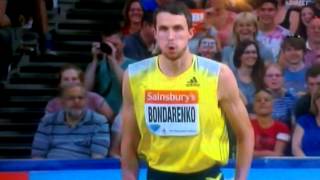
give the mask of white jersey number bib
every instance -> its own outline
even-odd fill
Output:
[[[147,90],[145,93],[145,104],[144,108],[145,118],[146,124],[150,132],[156,135],[161,136],[191,136],[199,134],[199,114],[198,99],[198,95],[197,91],[183,91],[161,90]]]

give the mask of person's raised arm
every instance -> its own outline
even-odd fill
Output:
[[[121,152],[122,180],[136,180],[138,175],[138,169],[139,167],[137,150],[139,141],[140,140],[140,136],[136,120],[135,115],[133,104],[133,100],[130,88],[128,73],[125,71],[123,82],[123,105],[122,114],[123,122],[122,131]]]
[[[85,78],[84,84],[87,90],[89,90],[89,91],[93,89],[95,80],[95,76],[98,63],[98,55],[100,51],[99,49],[100,43],[96,42],[94,42],[93,44],[92,42],[92,47],[91,51],[92,55],[92,62],[88,64],[87,69],[86,67]]]
[[[304,132],[303,128],[298,124],[297,123],[293,134],[292,143],[292,154],[295,156],[302,157],[306,156],[305,155],[301,147],[301,143]]]
[[[251,163],[253,154],[254,142],[254,135],[252,127],[249,120],[248,113],[240,97],[239,89],[238,89],[236,81],[231,70],[225,65],[221,64],[221,69],[219,77],[218,90],[219,102],[221,107],[235,134],[237,142],[236,174],[235,177],[236,180],[246,180],[248,173]]]
[[[112,71],[114,72],[119,83],[120,84],[122,84],[123,77],[124,75],[124,71],[121,67],[120,63],[118,62],[124,62],[124,57],[125,56],[118,57],[116,56],[117,52],[117,51],[121,51],[115,47],[112,43],[108,42],[106,42],[110,47],[112,49],[112,53],[107,55],[108,61],[109,64]],[[123,59],[119,59],[119,58],[123,58]]]

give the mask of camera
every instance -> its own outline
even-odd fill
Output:
[[[100,50],[105,53],[109,55],[113,54],[112,53],[112,48],[107,44],[102,42],[101,44],[100,42]]]

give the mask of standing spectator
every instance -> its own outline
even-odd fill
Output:
[[[272,94],[269,90],[262,89],[257,92],[255,96],[254,105],[254,111],[256,115],[256,118],[251,120],[252,125],[254,130],[255,138],[255,142],[254,155],[255,157],[268,156],[280,156],[284,155],[285,150],[290,138],[289,128],[282,122],[276,121],[272,118],[272,109],[273,99]]]
[[[11,22],[9,18],[6,13],[7,4],[7,0],[1,0],[0,3],[0,29],[4,27],[7,27],[11,25]]]
[[[135,62],[135,61],[124,56],[123,50],[124,44],[122,43],[120,31],[119,31],[118,27],[112,27],[102,33],[102,43],[98,43],[96,42],[92,44],[92,55],[93,57],[92,62],[88,65],[85,76],[85,83],[86,87],[90,90],[94,89],[96,91],[104,97],[111,107],[113,112],[117,115],[120,109],[122,101],[121,88],[122,79],[123,73],[129,64]],[[110,48],[105,48],[111,52],[103,52],[104,48],[100,49],[102,44]]]
[[[122,29],[122,31],[123,35],[127,35],[135,33],[140,31],[142,25],[143,9],[141,4],[139,0],[128,0],[125,5],[123,10],[124,22],[124,26]]]
[[[307,114],[303,116],[301,116],[298,120],[293,134],[292,147],[292,152],[294,156],[320,156],[320,90],[318,87],[314,95],[312,95],[311,108],[311,114]]]
[[[289,35],[290,35],[290,31],[278,25],[275,19],[277,12],[277,1],[275,0],[262,0],[259,4],[257,11],[259,27],[257,38],[258,41],[263,44],[272,51],[273,55],[273,59],[278,59],[279,54],[281,47],[282,42],[285,37]]]
[[[253,112],[252,104],[253,105],[255,91],[263,86],[263,82],[262,82],[264,71],[264,65],[260,57],[258,45],[253,41],[241,41],[235,50],[234,62],[236,69],[234,72],[239,88],[245,97],[247,104],[246,106],[249,113]]]
[[[301,116],[310,113],[310,109],[311,99],[312,94],[316,94],[315,93],[318,87],[320,87],[320,65],[316,65],[309,68],[306,73],[306,79],[305,77],[307,84],[307,93],[303,96],[298,99],[295,106],[295,118],[297,119]]]
[[[277,61],[273,57],[271,50],[267,48],[264,44],[256,40],[258,28],[258,25],[257,18],[253,13],[249,12],[241,12],[243,13],[239,13],[235,20],[233,28],[233,43],[230,45],[223,48],[222,54],[222,58],[223,62],[229,66],[232,70],[236,70],[233,62],[234,54],[235,49],[241,41],[249,40],[252,41],[256,41],[259,47],[259,54],[261,58],[264,62],[266,64]]]
[[[290,37],[285,38],[283,42],[282,47],[283,58],[286,64],[283,74],[284,78],[284,87],[289,90],[293,93],[298,96],[305,94],[306,89],[306,85],[305,76],[307,69],[304,63],[303,56],[304,58],[304,52],[306,51],[305,42],[301,37],[292,36],[292,37],[288,36]]]
[[[14,37],[12,35],[12,30],[10,29],[11,23],[11,22],[6,13],[7,5],[7,0],[0,0],[0,58],[0,82],[7,79],[8,73],[8,69],[12,55],[12,46]]]
[[[319,51],[320,49],[320,18],[315,18],[311,20],[307,28],[307,34],[308,38],[307,39],[306,46],[307,50],[304,59],[305,57],[305,63],[307,67],[309,67],[313,65],[315,60],[317,59],[317,51]]]
[[[49,30],[48,18],[47,7],[50,1],[46,0],[30,0],[26,1],[16,0],[11,0],[9,1],[8,2],[8,14],[12,22],[13,26],[17,26],[20,27],[26,24],[23,23],[24,21],[27,25],[27,21],[32,21],[32,22],[28,28],[31,28],[38,33],[39,37],[39,41],[40,49],[42,53],[51,54],[55,54],[53,50],[52,36]]]
[[[315,13],[313,7],[309,5],[307,6],[303,6],[300,12],[300,21],[299,28],[297,34],[304,38],[306,41],[307,37],[307,27],[312,19],[315,17]]]
[[[112,110],[109,105],[110,104],[107,104],[103,97],[96,93],[92,92],[87,92],[85,97],[86,99],[86,107],[94,111],[103,115],[107,118],[108,122],[113,122],[113,118],[114,114]],[[59,87],[61,87],[67,84],[78,83],[84,84],[84,75],[82,71],[79,67],[69,64],[65,64],[61,69],[59,75]],[[63,105],[61,97],[55,97],[55,98],[49,101],[45,109],[46,113],[52,113],[57,112],[63,109]]]
[[[275,20],[277,24],[289,30],[290,30],[291,33],[294,34],[297,32],[299,24],[300,19],[299,18],[300,13],[298,7],[292,6],[294,5],[288,4],[286,6],[286,0],[277,0],[277,15],[275,16]]]
[[[139,31],[124,38],[124,55],[129,58],[140,60],[148,58],[152,56],[152,52],[155,45],[154,30],[153,17],[151,13],[149,13],[145,12],[143,16],[142,25],[141,29]]]
[[[66,84],[61,89],[61,97],[64,109],[52,114],[48,114],[43,117],[39,125],[32,144],[32,158],[39,159],[37,158],[52,159],[85,159],[92,158],[96,159],[104,158],[107,154],[110,141],[109,128],[107,121],[105,117],[90,110],[85,108],[86,104],[86,89],[80,84]]]
[[[267,89],[272,93],[273,99],[273,110],[272,115],[273,119],[278,120],[284,123],[289,127],[291,128],[291,124],[293,124],[293,118],[292,120],[293,114],[293,109],[295,104],[296,98],[292,93],[284,88],[283,72],[282,71],[281,67],[277,64],[269,64],[271,65],[267,65],[264,77],[264,82]]]

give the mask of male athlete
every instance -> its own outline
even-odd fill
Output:
[[[253,133],[245,107],[240,98],[236,81],[231,71],[227,66],[211,60],[191,54],[187,46],[188,42],[193,37],[191,15],[184,5],[176,3],[170,3],[158,9],[155,14],[155,36],[161,51],[161,55],[133,64],[129,66],[123,81],[123,134],[121,148],[122,175],[124,180],[136,180],[138,176],[138,158],[144,159],[148,164],[147,179],[152,180],[208,180],[223,179],[219,167],[227,163],[229,152],[229,143],[224,115],[228,120],[237,138],[237,158],[235,180],[245,180],[252,160],[253,144]]]

